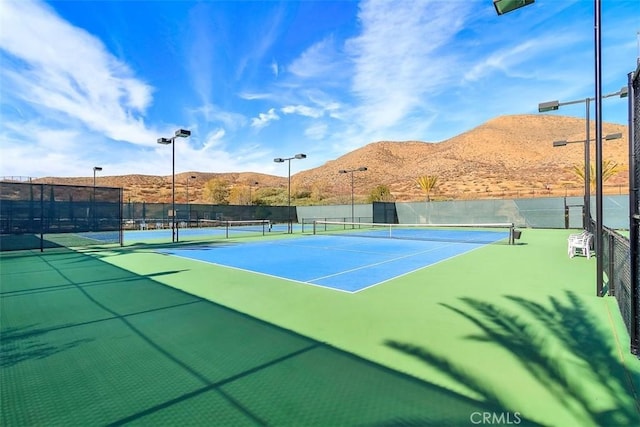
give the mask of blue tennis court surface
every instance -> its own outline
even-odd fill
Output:
[[[286,279],[293,281],[349,292],[356,292],[473,250],[492,242],[508,239],[509,234],[505,232],[483,232],[481,242],[430,241],[376,238],[351,236],[347,237],[323,235],[273,241],[237,243],[232,245],[208,246],[174,249],[166,249],[159,252]]]

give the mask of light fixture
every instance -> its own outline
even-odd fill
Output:
[[[545,112],[557,110],[562,106],[584,103],[586,112],[585,113],[586,140],[591,140],[590,135],[590,103],[596,98],[587,98],[564,102],[561,102],[556,100],[547,102],[540,103],[538,106],[538,112]],[[584,212],[584,217],[583,228],[592,232],[591,220],[590,181],[590,169],[588,166],[585,170]],[[601,96],[602,99],[617,96],[621,98],[628,96],[628,87],[622,87],[619,91]],[[585,148],[584,152],[585,158],[585,165],[590,165],[590,148],[589,144],[585,144]],[[555,141],[553,144],[554,147],[564,146],[569,142],[565,141]],[[584,140],[574,142],[583,142]]]
[[[173,217],[171,223],[172,225],[172,242],[179,242],[179,237],[178,230],[176,226],[175,192],[175,139],[188,137],[191,135],[191,131],[183,129],[179,129],[175,131],[174,137],[168,138],[158,138],[157,143],[162,145],[166,145],[173,144],[172,151],[172,209],[169,216]]]
[[[353,223],[355,222],[354,201],[354,172],[363,171],[367,171],[368,169],[367,167],[363,166],[360,167],[355,169],[352,169],[348,170],[344,169],[337,171],[342,174],[350,173],[351,175],[351,222]],[[352,227],[355,227],[355,224],[352,224]]]
[[[288,233],[292,233],[292,229],[291,206],[291,159],[304,159],[307,157],[306,154],[300,153],[291,157],[285,158],[274,158],[274,162],[279,163],[284,163],[286,160],[288,163]]]
[[[606,135],[604,138],[604,140],[609,140],[620,139],[622,138],[622,134],[620,131],[619,133],[615,133]]]
[[[538,109],[539,112],[546,112],[551,111],[558,110],[560,105],[559,101],[552,101],[548,102],[540,103]]]
[[[534,0],[493,0],[494,7],[498,15],[502,15],[504,14],[531,4],[534,3]]]

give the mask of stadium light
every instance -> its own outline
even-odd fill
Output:
[[[585,102],[594,101],[596,98],[588,98],[586,99],[581,99],[572,101],[562,102],[557,100],[540,103],[539,102],[538,109],[539,112],[545,112],[557,110],[562,106],[576,104]],[[623,98],[628,97],[628,88],[625,86],[616,92],[607,94],[602,96],[602,99],[608,98],[616,96]]]
[[[535,0],[493,0],[494,7],[498,15],[501,15],[534,3]]]
[[[551,111],[558,110],[560,105],[559,101],[552,101],[548,102],[540,103],[538,109],[539,112],[546,112]],[[567,104],[562,104],[565,105]]]
[[[286,160],[288,163],[288,233],[292,233],[291,205],[291,159],[304,159],[307,157],[306,154],[299,153],[292,157],[286,158],[274,158],[274,162],[279,163],[284,163]]]
[[[342,174],[345,174],[350,173],[351,175],[351,223],[355,222],[354,207],[354,172],[361,172],[369,170],[367,169],[369,168],[363,166],[356,169],[344,170],[345,169],[337,171]],[[354,226],[353,224],[352,227]]]
[[[603,211],[602,206],[602,97],[602,0],[593,0],[593,26],[594,30],[593,41],[594,60],[593,61],[595,73],[594,84],[595,88],[596,114],[596,207],[596,228],[595,232],[596,240],[596,295],[601,298],[604,281],[604,267],[602,237],[604,230],[602,222]],[[506,3],[501,8],[498,4],[501,0],[494,0],[493,4],[499,15],[522,6],[508,7]]]
[[[191,131],[183,129],[179,129],[175,131],[174,137],[168,138],[158,138],[156,143],[163,145],[172,145],[172,206],[171,215],[172,219],[171,223],[172,227],[172,242],[179,242],[179,237],[178,230],[176,226],[175,192],[175,138],[185,138],[191,136]]]
[[[574,143],[580,143],[584,144],[584,151],[585,155],[584,164],[584,199],[583,228],[586,230],[590,230],[591,219],[589,210],[590,198],[590,167],[589,148],[590,142],[596,139],[585,139],[583,140],[573,140],[575,141],[559,140],[553,142],[553,147],[559,147]],[[607,134],[603,139],[608,141],[622,138],[622,133]]]
[[[609,134],[604,137],[604,140],[607,140],[620,139],[622,138],[622,134],[620,131],[619,133]]]
[[[557,111],[560,107],[574,104],[585,103],[586,138],[577,142],[591,141],[590,134],[590,102],[595,100],[595,98],[587,98],[564,102],[561,102],[557,100],[539,103],[538,108],[539,112]],[[590,195],[590,168],[585,166],[585,180],[584,203],[584,221],[583,223],[584,229],[591,231],[591,218]],[[619,91],[601,96],[603,99],[618,96],[621,98],[628,96],[628,87],[622,87]],[[585,143],[585,165],[590,165],[590,145]],[[554,147],[563,146],[562,141],[554,141]]]
[[[601,17],[602,7],[602,0],[594,0],[594,72],[595,99],[596,103],[595,109],[596,155],[596,223],[595,238],[596,260],[596,296],[601,297],[604,289],[604,247],[602,241],[602,236],[604,232],[603,219],[603,203],[602,162],[603,158],[602,139],[602,50],[601,42],[602,38],[602,21]],[[516,8],[524,6],[525,4],[518,5],[511,7],[505,3],[501,5],[502,1],[508,0],[494,0],[494,6],[499,16],[500,15]],[[628,89],[623,88],[619,97],[624,97],[628,96]],[[631,101],[629,108],[631,114]],[[634,301],[636,297],[634,292]],[[636,352],[640,350],[635,348]]]
[[[563,140],[553,141],[553,147],[566,146],[567,144],[578,143],[585,143],[588,141],[586,140],[577,140],[571,141]],[[621,139],[622,138],[622,134],[623,133],[619,132],[618,133],[614,133],[606,135],[603,139],[606,141],[611,140],[617,139]],[[596,140],[594,139],[590,139],[589,142]]]

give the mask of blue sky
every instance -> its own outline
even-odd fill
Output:
[[[286,165],[274,163],[272,158],[307,153],[308,159],[291,161],[292,173],[316,167],[367,144],[378,140],[439,142],[470,130],[499,115],[537,114],[537,103],[553,100],[567,101],[594,96],[593,4],[591,0],[545,0],[498,17],[490,0],[234,1],[60,1],[0,0],[0,141],[2,149],[0,176],[92,176],[94,166],[104,167],[101,176],[132,174],[171,175],[171,147],[156,144],[158,137],[170,137],[178,127],[192,130],[191,138],[176,140],[176,172],[258,172],[286,176]],[[615,92],[627,84],[627,73],[634,71],[639,52],[640,4],[637,0],[602,0],[602,94]],[[627,101],[613,98],[602,101],[604,121],[627,124]],[[584,118],[584,104],[563,107],[557,114]]]

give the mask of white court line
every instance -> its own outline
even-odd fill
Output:
[[[308,281],[303,281],[253,270],[180,255],[174,253],[160,252],[159,253],[178,257],[189,260],[197,261],[218,266],[278,279],[300,284],[308,285],[347,293],[354,294],[362,291],[423,269],[468,253],[481,248],[486,245],[481,243],[471,242],[451,242],[447,244],[442,244],[428,249],[406,254],[382,261],[346,270],[336,273],[311,279]],[[404,272],[400,274],[381,281],[352,291],[340,288],[341,287],[319,284],[314,282],[324,279],[338,276],[380,265],[382,265],[423,254],[441,250],[444,248],[462,245],[472,243],[479,245],[475,248],[464,251],[409,271]],[[297,247],[309,249],[318,249],[336,251],[353,252],[367,254],[388,255],[388,252],[380,252],[346,249],[334,246],[311,246],[299,244],[291,244],[295,239],[283,244],[283,241],[255,242],[254,243],[270,245],[272,244],[280,246]],[[370,239],[364,237],[361,239]]]
[[[413,253],[401,256],[370,264],[365,265],[329,275],[318,277],[310,280],[312,281],[316,281],[345,274],[364,269],[393,262],[418,255],[427,253],[442,249],[444,247],[454,246],[459,243],[452,243],[452,244],[440,246],[426,250]]]
[[[162,255],[168,255],[187,260],[199,262],[240,271],[283,280],[307,286],[309,285],[325,289],[333,290],[351,294],[355,292],[342,289],[335,287],[297,280],[281,276],[274,275],[244,268],[237,267],[205,260],[194,258],[173,253],[157,252]]]

